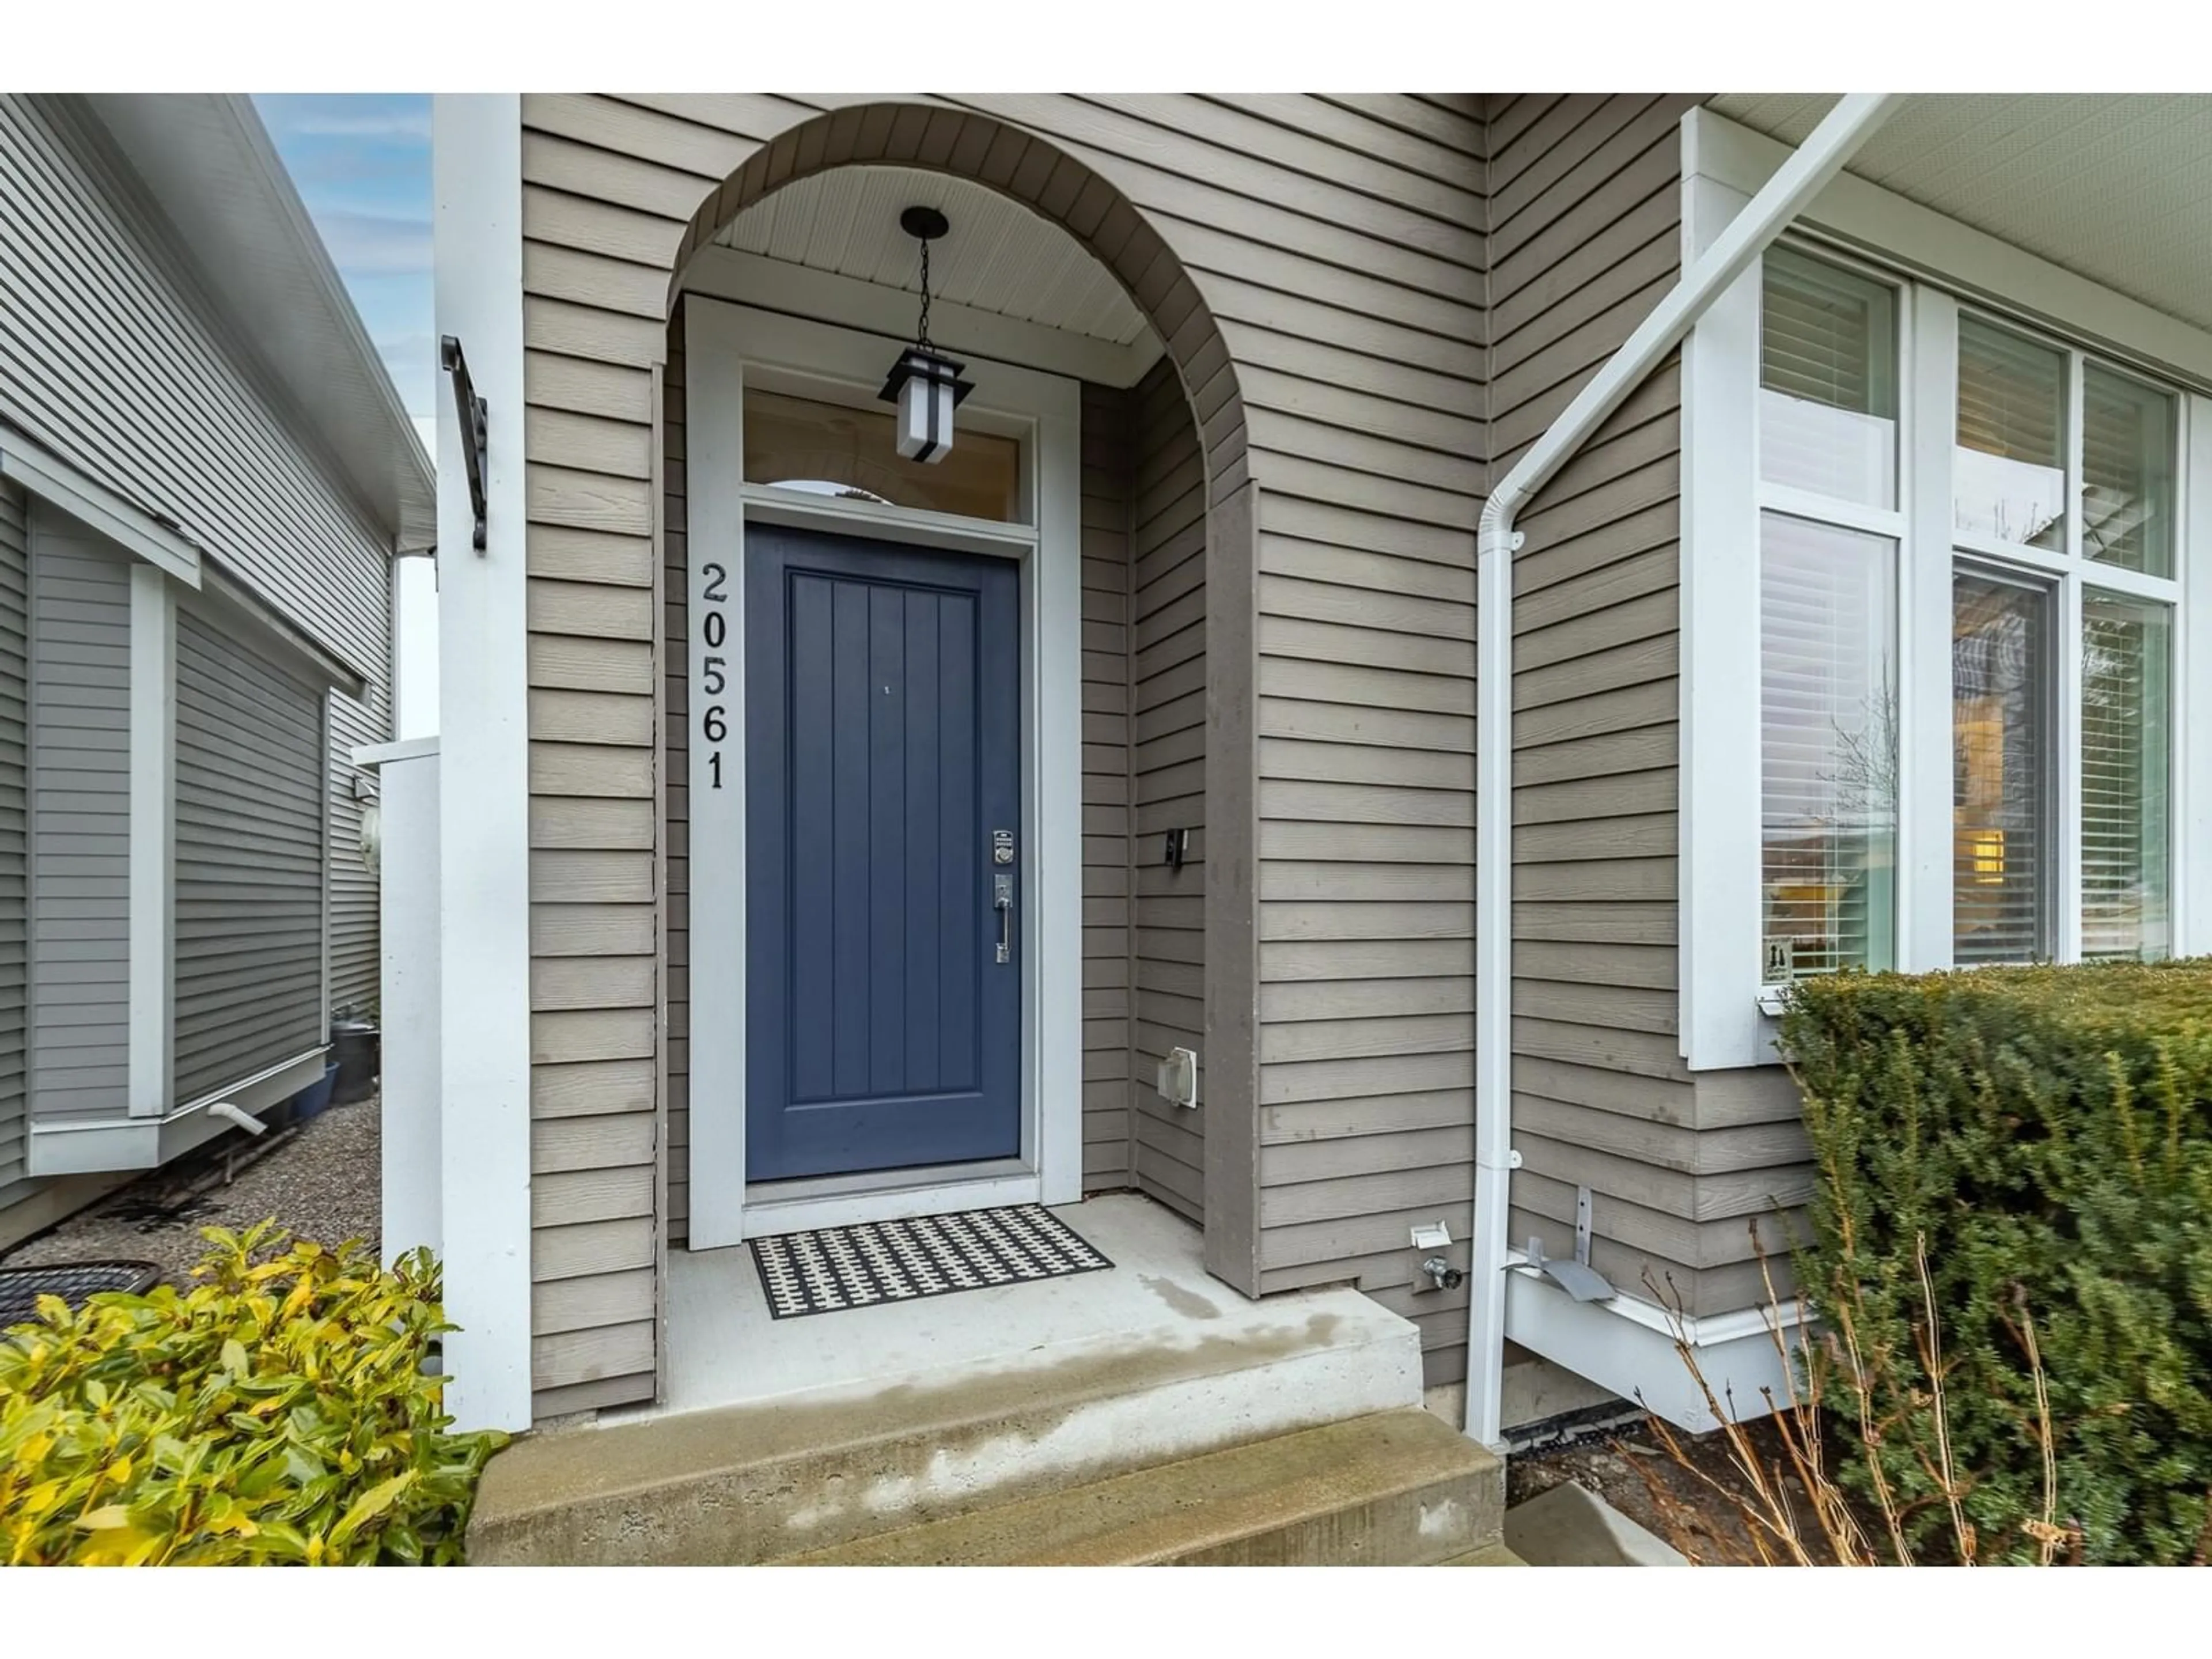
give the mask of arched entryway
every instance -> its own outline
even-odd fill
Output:
[[[669,292],[665,427],[666,811],[684,879],[671,883],[669,925],[685,960],[671,985],[672,1027],[689,1033],[671,1090],[670,1237],[702,1247],[819,1221],[1135,1188],[1197,1221],[1206,1212],[1206,1106],[1178,1104],[1154,1086],[1171,1050],[1206,1051],[1209,512],[1245,483],[1243,412],[1226,345],[1182,263],[1120,191],[1052,143],[984,116],[918,106],[869,103],[811,118],[769,141],[699,205],[678,246]],[[916,326],[918,257],[896,222],[907,205],[938,208],[951,227],[933,247],[933,340],[970,367],[953,455],[935,467],[896,463],[876,386]],[[969,764],[914,726],[921,706],[978,730],[975,813],[938,813],[938,775]],[[884,632],[951,628],[976,617],[972,687]],[[909,1143],[879,1109],[884,1097],[975,1097]],[[908,831],[923,796],[968,852]],[[973,1006],[945,951],[985,951]],[[940,914],[948,880],[992,919]],[[980,863],[987,835],[1012,842],[1007,868]],[[994,729],[989,711],[1010,696],[1018,708]]]

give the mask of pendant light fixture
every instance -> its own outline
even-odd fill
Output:
[[[959,376],[964,366],[935,350],[928,332],[930,302],[930,244],[949,230],[947,217],[937,209],[915,204],[901,213],[900,227],[921,243],[921,302],[916,343],[903,349],[878,396],[896,406],[896,449],[902,457],[926,463],[939,463],[953,445],[955,409],[974,388]]]

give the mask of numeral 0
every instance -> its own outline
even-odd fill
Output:
[[[708,647],[718,649],[725,644],[726,624],[724,614],[718,611],[707,612],[702,626],[702,634],[705,642]]]

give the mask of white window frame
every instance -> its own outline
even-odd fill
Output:
[[[1897,511],[1882,512],[1761,483],[1757,447],[1761,270],[1754,265],[1704,317],[1684,346],[1681,700],[1680,1051],[1692,1070],[1772,1063],[1779,1002],[1760,974],[1762,787],[1760,754],[1760,513],[1771,509],[1898,538],[1899,764],[1896,965],[1911,971],[1948,968],[1952,951],[1952,763],[1948,711],[1953,573],[1960,553],[2053,580],[2059,670],[2069,681],[2058,700],[2057,955],[2072,960],[2080,950],[2079,638],[2084,586],[2174,605],[2170,902],[2176,956],[2212,951],[2212,337],[1990,237],[1845,174],[1792,228],[1814,256],[1875,275],[1898,289],[1899,448]],[[2082,557],[2081,513],[2069,513],[2067,548],[2056,555],[1990,542],[1954,531],[1950,485],[1959,314],[1963,307],[2068,352],[2075,447],[2085,359],[2177,392],[2176,574],[2169,580],[2106,568]],[[1683,240],[1685,264],[1705,249],[1790,152],[1782,145],[1700,108],[1684,118]]]

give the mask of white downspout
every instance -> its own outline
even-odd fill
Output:
[[[1511,730],[1513,557],[1523,539],[1513,525],[1518,512],[1682,339],[1704,313],[1837,175],[1862,143],[1902,102],[1903,94],[1846,94],[1490,493],[1480,515],[1478,539],[1478,708],[1476,1169],[1466,1433],[1487,1447],[1503,1450],[1501,1407],[1509,1243],[1507,1207],[1510,1171],[1519,1159],[1511,1146]]]

